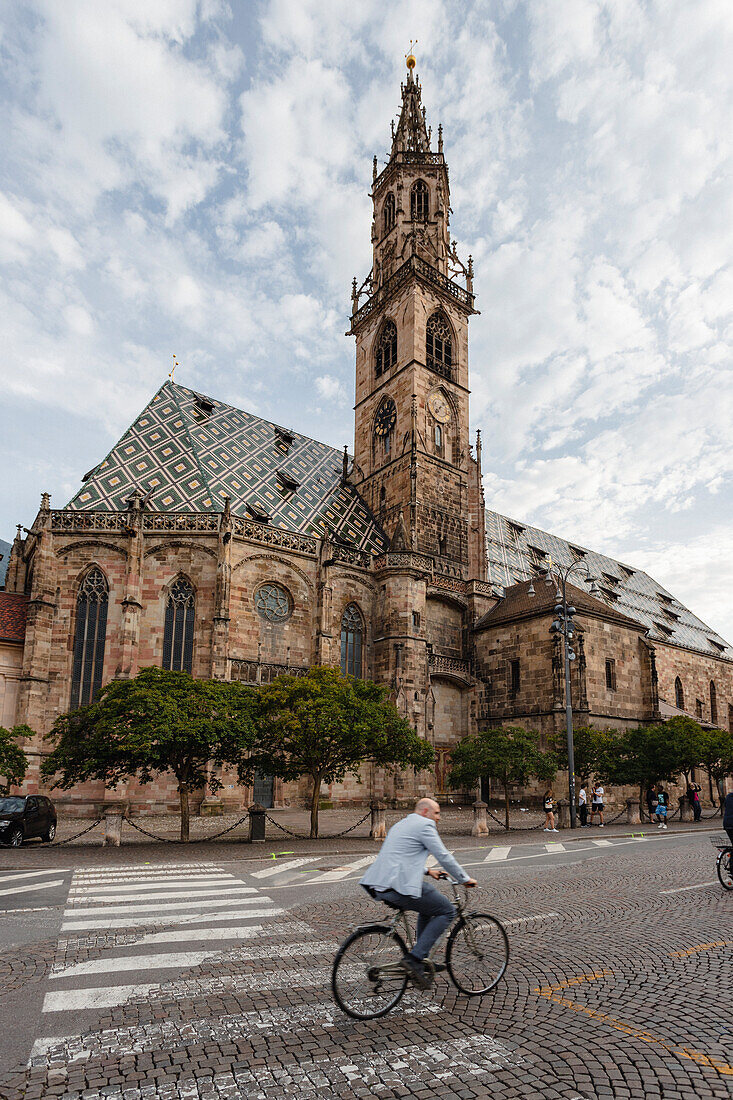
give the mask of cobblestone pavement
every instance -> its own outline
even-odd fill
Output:
[[[325,881],[319,890],[283,887],[271,897],[269,879],[205,860],[80,867],[74,872],[53,956],[44,970],[44,998],[29,1066],[19,1066],[0,1081],[2,1100],[56,1096],[75,1098],[260,1098],[371,1097],[518,1098],[532,1095],[569,1100],[724,1097],[733,1094],[731,1023],[733,900],[715,881],[714,852],[707,837],[670,836],[647,843],[600,847],[583,862],[488,862],[476,872],[483,887],[474,903],[496,912],[508,925],[512,952],[507,976],[490,996],[470,1000],[456,993],[443,974],[429,993],[412,993],[385,1019],[361,1024],[343,1017],[329,996],[330,965],[337,944],[354,924],[382,916],[381,908],[364,897],[353,879]]]

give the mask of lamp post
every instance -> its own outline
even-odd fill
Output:
[[[555,598],[554,619],[550,629],[551,634],[560,634],[564,640],[564,670],[569,799],[571,829],[576,827],[575,770],[570,668],[570,662],[575,659],[573,640],[575,632],[574,617],[576,609],[567,603],[567,580],[577,569],[590,583],[590,593],[594,596],[600,595],[597,584],[584,561],[577,561],[564,568],[550,560],[549,566],[540,567],[540,572],[545,578],[545,583],[550,586],[557,584]],[[536,594],[532,581],[527,593],[531,598]]]

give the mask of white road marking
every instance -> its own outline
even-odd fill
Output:
[[[711,881],[688,886],[675,888],[661,891],[661,895],[667,895],[694,890],[716,885],[716,881]]]
[[[253,888],[244,887],[237,879],[231,883],[221,884],[205,889],[188,890],[172,888],[165,892],[151,892],[138,890],[132,893],[116,894],[107,895],[94,892],[80,892],[69,897],[68,904],[75,908],[81,904],[96,902],[104,903],[121,902],[127,905],[138,900],[155,901],[166,901],[176,899],[214,898],[219,897],[225,900],[230,897],[239,895],[244,892],[253,893]]]
[[[345,878],[354,871],[358,870],[374,862],[375,856],[370,855],[341,867],[324,873],[312,879],[308,879],[308,884],[332,882]]]
[[[534,915],[523,917],[515,918],[508,920],[502,920],[501,923],[505,926],[511,926],[524,923],[531,921],[540,921],[548,919],[560,917],[560,914],[556,912],[549,912],[549,913]]]
[[[177,942],[188,942],[225,940],[231,938],[241,940],[256,938],[266,926],[262,924],[240,926],[212,927],[186,926],[182,928],[147,934],[137,941],[135,946],[158,943]],[[313,929],[304,922],[290,921],[282,926],[268,926],[266,934],[269,939],[290,937],[295,934],[313,935]],[[284,910],[275,910],[277,914]]]
[[[115,881],[95,883],[75,883],[70,892],[72,894],[94,892],[98,893],[129,892],[143,888],[159,890],[168,889],[180,889],[189,884],[193,887],[200,888],[205,885],[220,886],[226,884],[237,883],[242,881],[233,875],[222,874],[214,876],[193,876],[187,880],[175,879],[142,879],[123,882]]]
[[[544,846],[547,852],[551,854],[556,853],[561,853],[567,851],[566,846],[559,842],[547,842]]]
[[[612,842],[610,840],[602,839],[597,839],[590,842],[595,846],[599,847],[612,846]]]
[[[19,908],[0,910],[0,915],[13,915],[25,913],[48,911],[57,908],[56,906],[43,906],[41,907]]]
[[[58,879],[49,882],[30,884],[22,886],[17,886],[4,890],[0,890],[0,896],[10,895],[14,896],[18,894],[41,889],[54,887],[59,885],[63,885],[65,879]]]
[[[50,975],[48,979],[53,981],[88,975],[103,974],[107,975],[130,971],[141,972],[163,969],[184,969],[200,965],[200,963],[220,953],[214,949],[198,951],[161,953],[146,955],[116,956],[107,956],[71,965]]]
[[[19,872],[0,875],[0,885],[16,879],[25,879],[42,876],[54,875],[60,873],[57,869],[52,870],[42,871]]]
[[[250,899],[252,902],[262,900],[258,898],[248,898],[243,895],[257,894],[254,888],[241,887],[219,898],[204,898],[191,901],[159,902],[155,904],[126,904],[122,907],[112,907],[111,911],[133,915],[139,915],[145,913],[159,913],[163,914],[173,910],[178,911],[191,907],[202,908],[215,908],[227,904],[231,905],[235,900],[240,904],[247,904]],[[100,906],[88,907],[79,907],[75,905],[67,908],[67,914],[74,917],[81,916],[101,915],[105,910]]]
[[[90,931],[108,928],[134,928],[153,924],[186,925],[188,919],[199,919],[197,914],[182,914],[174,913],[155,918],[144,916],[121,918],[87,919],[80,921],[66,919],[61,928],[61,933]],[[224,919],[230,921],[238,917],[245,918],[266,917],[282,915],[286,910],[271,905],[253,909],[243,913],[239,908],[228,908],[211,915],[211,921]],[[255,898],[250,900],[257,903],[260,899]]]
[[[322,856],[306,857],[287,861],[283,863],[273,862],[272,866],[269,866],[262,870],[258,871],[252,873],[251,877],[256,878],[267,878],[279,873],[289,871],[303,865],[321,860]]]
[[[44,999],[42,1011],[46,1013],[51,1012],[74,1012],[97,1008],[107,1008],[121,1005],[134,996],[142,997],[158,987],[160,982],[147,983],[88,989],[55,991],[47,993]]]
[[[485,857],[483,862],[491,862],[495,861],[506,860],[511,850],[511,846],[497,846],[492,848],[487,856]]]

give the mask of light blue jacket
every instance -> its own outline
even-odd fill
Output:
[[[392,889],[407,896],[416,897],[421,896],[427,856],[431,853],[443,868],[459,882],[468,881],[470,877],[447,850],[438,835],[436,823],[430,819],[413,812],[390,829],[379,854],[361,879],[359,884],[379,890]]]

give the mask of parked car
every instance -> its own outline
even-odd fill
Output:
[[[38,837],[44,841],[50,842],[55,838],[57,823],[57,815],[53,804],[47,797],[39,795],[11,796],[0,797],[0,843],[20,848],[25,839]]]

